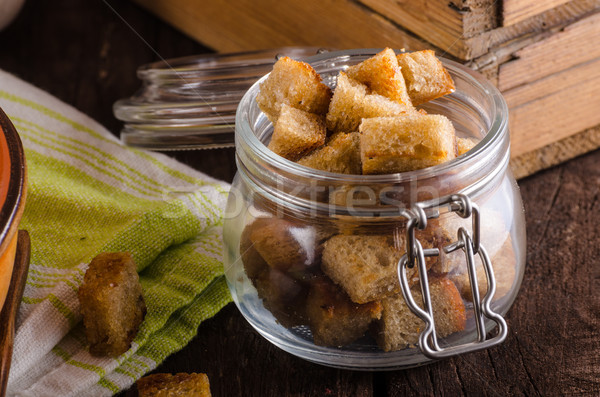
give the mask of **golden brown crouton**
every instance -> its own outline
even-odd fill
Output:
[[[383,174],[410,171],[440,164],[455,158],[455,132],[451,121],[442,115],[425,115],[415,113],[399,117],[381,117],[364,119],[360,126],[361,139],[360,139],[363,174]]]
[[[398,262],[405,252],[406,242],[404,233],[396,234],[392,232],[387,235],[350,235],[340,234],[332,237],[323,244],[323,250],[321,267],[324,273],[343,289],[349,295],[353,302],[364,303],[375,300],[379,300],[399,292],[400,288],[397,272]],[[416,232],[415,236],[421,243],[424,248],[436,248],[440,249],[449,242],[441,233],[430,229]],[[407,269],[407,277],[411,285],[419,280],[417,266]],[[439,257],[435,256],[426,259],[426,269],[439,268]]]
[[[259,107],[274,124],[277,120],[283,104],[311,113],[322,115],[326,114],[331,96],[331,91],[329,87],[322,83],[322,79],[310,65],[304,62],[296,61],[288,57],[282,57],[275,63],[272,71],[265,81],[260,85],[260,90],[256,99]]]
[[[442,64],[433,51],[429,50],[419,51],[399,54],[397,58],[408,89],[408,93],[414,106],[421,104],[442,96],[453,92],[455,88],[452,78]]]
[[[358,132],[350,133],[339,132],[333,135],[325,145],[299,160],[298,163],[305,166],[320,170],[331,172],[347,174],[361,174],[361,169],[359,143],[360,138]]]
[[[139,397],[207,397],[211,397],[210,386],[208,376],[203,373],[178,373],[174,375],[159,373],[145,376],[140,379],[136,382]]]
[[[326,277],[322,277],[312,282],[307,299],[307,315],[315,344],[326,346],[341,346],[350,344],[365,334],[373,320],[381,318],[381,306],[379,302],[371,302],[364,304],[353,303],[346,294]]]
[[[252,230],[249,236],[254,248],[270,267],[296,275],[300,275],[318,265],[319,255],[321,250],[320,237],[315,227],[298,225],[284,219],[276,218],[262,218],[266,219],[257,225],[252,224]]]
[[[392,49],[387,48],[374,56],[356,65],[349,67],[346,71],[348,77],[365,85],[373,92],[388,98],[402,105],[408,106],[412,106],[407,90],[404,78],[401,71],[396,55]]]
[[[83,283],[80,287],[78,293],[86,336],[90,346],[90,353],[99,356],[109,355],[115,357],[124,353],[130,348],[131,344],[146,313],[146,308],[142,294],[142,290],[136,270],[136,266],[130,254],[125,252],[101,253],[92,260],[85,274]]]
[[[330,131],[337,132],[356,132],[363,118],[368,118],[382,116],[395,116],[415,111],[413,107],[395,102],[390,99],[378,94],[371,93],[367,86],[348,77],[344,72],[340,72],[337,78],[337,84],[329,108],[326,118],[327,127]]]
[[[252,223],[248,224],[243,230],[240,237],[240,255],[247,277],[252,280],[259,276],[259,274],[269,266],[258,252],[254,246],[254,244],[250,238],[253,231],[265,226],[272,221],[271,218],[261,217],[255,219]]]
[[[490,256],[496,285],[496,290],[493,299],[495,301],[504,297],[510,290],[516,279],[516,259],[510,236],[508,236],[501,248]],[[452,272],[447,276],[454,281],[463,297],[469,301],[473,300],[470,281],[468,274],[465,256],[462,249],[449,254],[456,265]],[[478,255],[475,255],[475,262],[477,277],[478,289],[481,300],[487,292],[488,288],[487,279],[482,263]]]
[[[291,327],[306,323],[306,296],[308,292],[308,284],[305,282],[292,277],[288,273],[272,268],[268,267],[256,278],[252,281],[264,306],[275,318],[283,327]]]
[[[383,310],[381,319],[377,323],[375,338],[381,349],[385,351],[393,351],[417,344],[420,333],[424,330],[425,324],[422,320],[412,313],[406,304],[402,294],[397,294],[382,301]],[[466,316],[464,303],[454,283],[446,278],[429,278],[429,286],[433,310],[436,336],[445,337],[451,334],[465,329],[466,323]],[[420,286],[417,285],[411,289],[414,300],[422,308],[423,304]]]
[[[376,300],[398,293],[400,289],[397,273],[397,265],[405,249],[394,247],[394,242],[392,236],[378,235],[338,235],[331,238],[324,243],[322,262],[322,268],[325,273],[348,294],[353,302],[360,303],[365,303]],[[416,267],[409,269],[408,276],[411,280],[416,272]],[[404,246],[404,242],[399,242],[400,247]]]
[[[343,185],[330,192],[329,199],[329,203],[333,205],[348,207],[351,209],[362,206],[372,206],[380,204],[380,191],[379,187]]]
[[[475,147],[478,142],[474,139],[470,138],[463,138],[457,137],[457,156],[460,156],[466,153],[474,147]]]
[[[331,235],[325,228],[319,229],[312,226],[295,223],[285,219],[261,217],[248,224],[243,230],[240,245],[240,249],[246,272],[256,289],[259,297],[262,301],[265,308],[272,313],[279,323],[285,327],[290,327],[306,323],[305,308],[305,300],[308,290],[308,284],[317,274],[321,274],[319,268],[322,248],[321,241]]]
[[[326,135],[326,129],[323,118],[317,115],[293,108],[285,104],[281,108],[280,116],[275,124],[273,134],[270,142],[268,148],[277,154],[290,160],[294,161],[309,153],[325,143]]]

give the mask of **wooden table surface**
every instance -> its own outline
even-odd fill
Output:
[[[519,181],[525,206],[527,223],[527,267],[520,292],[507,317],[509,332],[506,342],[498,347],[409,370],[382,372],[358,372],[328,368],[298,359],[274,347],[255,332],[232,303],[199,327],[197,336],[187,347],[167,359],[155,372],[204,372],[209,375],[213,396],[309,396],[526,395],[600,395],[600,151],[596,151]],[[211,52],[129,1],[33,1],[29,0],[14,23],[0,34],[0,67],[47,91],[99,121],[115,134],[119,133],[122,124],[113,117],[112,106],[116,100],[132,95],[140,86],[135,74],[137,66],[159,59]],[[223,150],[171,152],[174,157],[220,179],[231,181],[235,172],[234,149]],[[131,389],[123,395],[136,395]]]

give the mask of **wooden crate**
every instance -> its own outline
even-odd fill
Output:
[[[600,88],[600,0],[313,0],[291,1],[269,0],[196,0],[135,0],[189,35],[220,52],[226,52],[303,45],[335,48],[390,47],[412,50],[432,48],[440,55],[457,60],[481,72],[497,85],[509,104],[512,147],[512,165],[517,177],[522,177],[575,156],[600,147],[600,95],[596,95]]]

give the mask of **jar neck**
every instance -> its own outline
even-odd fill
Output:
[[[437,199],[451,194],[462,193],[474,199],[485,193],[486,189],[497,184],[506,171],[509,159],[508,141],[506,140],[496,150],[474,153],[443,172],[438,173],[432,172],[419,175],[393,174],[380,178],[368,178],[341,176],[337,174],[333,177],[319,173],[306,172],[300,175],[296,171],[295,167],[281,167],[245,151],[238,152],[237,159],[238,172],[253,194],[261,196],[261,201],[272,202],[275,206],[294,207],[298,212],[311,211],[319,213],[344,213],[349,211],[354,215],[364,212],[373,216],[375,212],[380,216],[396,213],[398,208],[408,208],[416,202]],[[341,199],[334,199],[336,195]]]

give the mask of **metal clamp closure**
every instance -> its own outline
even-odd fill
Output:
[[[399,261],[397,271],[402,293],[409,309],[427,324],[419,338],[419,347],[426,356],[433,359],[438,359],[491,347],[503,342],[507,335],[507,326],[503,317],[491,309],[491,301],[496,289],[496,284],[490,259],[485,249],[480,242],[480,215],[478,207],[466,195],[458,194],[445,197],[439,200],[417,203],[410,210],[405,212],[408,219],[407,226],[406,252]],[[447,205],[450,211],[456,213],[463,218],[472,217],[473,238],[465,228],[460,227],[457,233],[457,241],[444,247],[443,251],[447,254],[460,249],[465,253],[467,268],[473,299],[474,317],[477,330],[477,340],[463,344],[440,348],[436,333],[426,266],[425,257],[441,255],[437,248],[423,249],[422,245],[415,237],[415,227],[422,231],[427,225],[427,215],[426,210],[433,210],[428,217],[432,218],[439,216],[438,208]],[[416,264],[418,268],[423,304],[423,309],[417,305],[412,295],[408,281],[406,268],[412,268]],[[485,272],[488,286],[485,296],[481,299],[478,285],[474,255],[479,255]],[[494,337],[486,340],[485,318],[494,321],[499,331]]]

